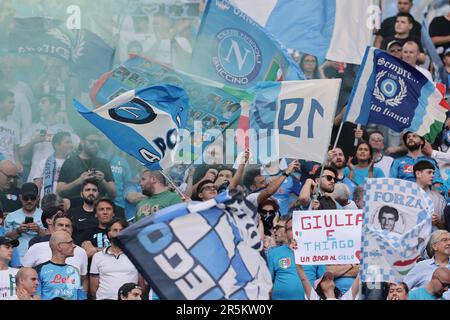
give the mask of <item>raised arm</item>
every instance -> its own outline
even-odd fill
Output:
[[[259,207],[263,202],[274,194],[275,194],[286,178],[296,170],[300,169],[300,164],[298,160],[295,160],[290,163],[288,167],[285,171],[284,174],[271,181],[267,187],[262,191],[259,193],[257,201]]]

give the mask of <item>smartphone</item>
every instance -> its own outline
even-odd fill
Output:
[[[35,222],[34,221],[33,217],[26,217],[25,220],[26,221],[23,223],[27,224]]]
[[[43,129],[40,130],[40,135],[46,136],[45,135],[47,134],[47,130]]]

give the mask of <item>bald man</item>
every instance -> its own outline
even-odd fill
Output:
[[[17,180],[18,176],[18,168],[12,161],[8,160],[4,160],[0,162],[0,205],[4,212],[7,213],[15,211],[21,208],[22,204],[19,197],[20,193],[20,189],[16,185]]]
[[[39,296],[35,296],[39,283],[38,279],[38,275],[35,269],[28,267],[22,267],[17,273],[15,277],[16,287],[16,295],[18,300],[39,300]]]
[[[36,267],[39,277],[39,286],[36,293],[44,300],[52,300],[56,298],[61,298],[67,300],[86,300],[86,294],[82,286],[81,278],[77,269],[70,265],[66,264],[66,258],[74,256],[74,252],[75,246],[69,233],[65,231],[56,231],[51,236],[49,243],[52,253],[52,259]]]
[[[402,48],[402,60],[406,62],[419,71],[430,81],[433,82],[433,80],[430,72],[426,69],[417,65],[419,61],[423,60],[421,56],[421,54],[419,46],[415,41],[409,41],[405,42]]]
[[[445,292],[447,291],[450,284],[450,270],[444,267],[440,267],[434,271],[430,282],[429,282],[423,287],[412,290],[409,294],[409,300],[444,300],[442,297]]]

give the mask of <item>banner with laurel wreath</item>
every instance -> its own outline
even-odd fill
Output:
[[[432,141],[441,129],[449,107],[444,99],[443,92],[440,87],[427,79],[419,70],[405,62],[379,49],[368,47],[351,94],[344,120],[363,125],[370,123],[384,125],[397,132],[406,131],[416,132]]]

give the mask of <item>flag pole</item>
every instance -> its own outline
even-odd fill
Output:
[[[325,152],[325,155],[324,160],[321,167],[321,171],[319,176],[319,180],[317,192],[313,197],[314,200],[317,200],[320,193],[321,181],[324,169],[328,161],[328,150],[329,152],[328,148]],[[337,142],[339,137],[342,130],[343,124],[344,123],[343,119],[342,119],[337,135],[333,148],[333,149],[336,148]],[[334,110],[336,110],[338,101],[338,97],[336,97],[334,104]],[[328,139],[329,143],[331,142],[332,129],[330,132]],[[342,83],[342,79],[339,79],[339,90]]]
[[[174,188],[179,195],[184,199],[188,198],[176,185],[170,177],[163,172],[163,170],[159,170],[159,171],[166,179]]]

